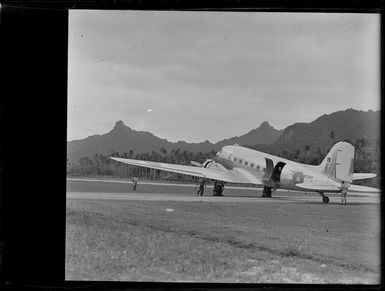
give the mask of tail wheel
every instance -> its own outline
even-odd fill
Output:
[[[323,203],[329,203],[329,197],[325,196],[324,195],[322,199]]]

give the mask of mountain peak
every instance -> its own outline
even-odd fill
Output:
[[[112,131],[117,132],[124,131],[132,129],[131,128],[124,124],[125,123],[121,120],[120,120],[116,122],[114,128],[113,127]]]
[[[260,128],[264,128],[271,127],[271,126],[268,121],[265,121],[261,123]]]
[[[119,120],[118,122],[117,120],[114,127],[121,127],[126,126],[122,120]]]

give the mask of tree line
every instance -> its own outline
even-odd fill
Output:
[[[149,153],[136,153],[132,150],[121,153],[112,151],[109,155],[95,154],[93,158],[87,157],[83,157],[79,159],[78,163],[72,163],[67,158],[67,175],[72,176],[108,176],[126,178],[137,177],[141,179],[154,180],[162,179],[171,181],[174,180],[190,182],[197,180],[194,177],[147,168],[127,165],[117,162],[108,157],[116,157],[149,161],[169,163],[185,165],[191,165],[191,161],[203,162],[207,159],[214,158],[216,151],[204,152],[191,152],[186,150],[174,149],[168,152],[165,148],[161,148],[160,152],[153,151]],[[354,168],[355,172],[368,172],[379,174],[380,168],[380,142],[371,142],[364,139],[358,139],[354,144],[349,140],[345,140],[355,145],[355,163]],[[284,150],[275,154],[283,158],[302,163],[313,165],[319,165],[326,155],[329,149],[326,151],[319,147],[315,148],[311,145],[306,145],[303,149],[298,149],[291,151]],[[376,186],[380,184],[380,176],[372,180],[364,180],[361,184]]]
[[[67,175],[74,176],[111,176],[125,178],[137,177],[141,179],[156,180],[160,179],[184,181],[188,182],[195,181],[194,177],[147,168],[127,165],[114,161],[108,157],[116,157],[149,161],[187,165],[191,165],[191,161],[203,162],[207,159],[214,157],[216,153],[215,151],[205,152],[207,153],[200,152],[194,153],[186,150],[174,149],[169,152],[164,148],[161,148],[160,152],[153,151],[150,153],[136,153],[132,150],[122,153],[116,152],[112,152],[108,155],[99,154],[95,154],[93,158],[85,157],[80,158],[78,163],[71,163],[67,158]]]

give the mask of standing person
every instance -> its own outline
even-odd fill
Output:
[[[197,195],[198,195],[202,196],[204,192],[205,184],[206,184],[205,179],[202,178],[199,183],[199,189],[197,193]]]
[[[225,182],[221,181],[220,186],[221,184],[221,195],[219,196],[224,196],[223,193],[223,192],[225,188],[224,186]]]
[[[346,183],[344,182],[342,182],[341,187],[341,192],[342,204],[347,204],[347,190]]]
[[[213,196],[217,196],[217,189],[218,181],[216,180],[214,180],[213,195]]]
[[[138,179],[139,178],[135,177],[132,179],[133,185],[133,191],[136,191],[137,183],[138,185]]]

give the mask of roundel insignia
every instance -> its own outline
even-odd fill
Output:
[[[304,179],[304,176],[302,172],[296,172],[293,176],[293,180],[294,184],[303,183]]]

